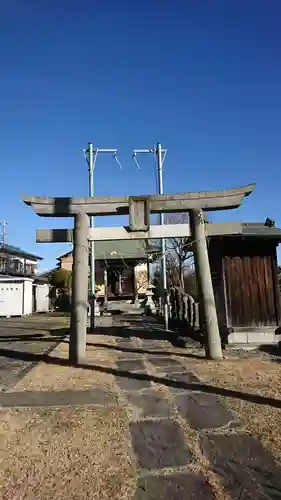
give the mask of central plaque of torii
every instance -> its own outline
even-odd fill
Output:
[[[91,197],[81,198],[24,196],[23,201],[32,207],[38,215],[49,217],[74,217],[74,230],[68,229],[47,229],[37,230],[36,242],[74,242],[72,306],[71,323],[69,349],[69,359],[72,364],[80,364],[85,362],[86,352],[87,317],[88,299],[88,269],[89,241],[136,239],[151,239],[181,237],[191,237],[194,244],[195,263],[205,326],[207,343],[206,354],[212,359],[222,359],[221,344],[206,241],[206,236],[224,234],[240,234],[240,223],[213,223],[205,225],[203,211],[212,211],[232,209],[240,206],[244,198],[252,192],[254,184],[242,187],[216,191],[182,193],[169,195],[155,195],[112,197]],[[89,228],[89,216],[125,215],[129,213],[129,227],[113,227]],[[168,213],[190,212],[190,224],[160,225],[150,225],[150,213]]]

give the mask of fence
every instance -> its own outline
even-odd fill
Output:
[[[183,326],[187,325],[194,329],[198,329],[200,325],[199,318],[199,305],[192,296],[179,290],[178,288],[172,287],[169,294],[169,314],[171,322],[176,323],[180,326]]]

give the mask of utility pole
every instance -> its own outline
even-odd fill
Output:
[[[94,173],[97,157],[98,154],[111,153],[120,169],[123,170],[123,169],[117,157],[117,149],[108,149],[94,148],[92,143],[90,141],[88,144],[88,149],[83,149],[84,156],[89,168],[88,167],[89,189],[89,196],[94,198]],[[98,310],[95,298],[95,242],[91,240],[90,245],[90,292],[91,314],[91,330],[95,325],[95,315],[98,315]],[[94,216],[90,216],[90,227],[93,228],[94,226]]]
[[[1,225],[0,223],[1,229],[0,240],[0,244],[5,245],[6,241],[7,228],[7,224],[5,220],[2,220]]]
[[[167,153],[167,149],[163,149],[160,143],[157,143],[156,148],[150,149],[139,149],[133,150],[133,158],[135,161],[138,169],[140,169],[139,165],[135,156],[139,153],[151,153],[156,156],[157,160],[157,176],[158,194],[163,194],[163,164]],[[164,314],[165,329],[168,330],[169,328],[168,303],[167,277],[166,254],[166,245],[165,240],[163,237],[161,240],[161,273],[162,295]],[[160,212],[160,225],[164,225],[164,214]]]
[[[95,299],[95,243],[93,239],[90,243],[90,282],[91,312],[91,327],[93,327],[95,312],[96,308]],[[89,196],[92,197],[94,196],[94,170],[96,159],[96,153],[93,157],[93,145],[90,141],[88,144],[88,162],[89,168],[88,172],[89,176]],[[94,228],[94,218],[92,215],[90,218],[90,228]]]

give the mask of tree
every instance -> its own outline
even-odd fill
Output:
[[[69,289],[71,288],[72,276],[72,272],[69,270],[62,268],[55,270],[51,278],[51,284],[57,288],[65,288]]]
[[[186,290],[186,286],[190,280],[190,276],[194,276],[193,262],[192,243],[189,237],[181,237],[179,238],[170,238],[166,240],[166,250],[167,272],[168,281],[175,286],[179,286],[182,290]],[[165,219],[166,224],[189,224],[189,217],[187,213],[183,213],[181,214],[176,214],[168,215]]]

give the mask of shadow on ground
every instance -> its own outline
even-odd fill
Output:
[[[25,342],[27,341],[46,342],[50,342],[50,340],[62,340],[69,332],[69,328],[60,328],[58,329],[54,329],[49,331],[45,329],[46,334],[37,333],[29,334],[22,333],[9,335],[9,334],[4,335],[0,335],[0,343],[15,342],[21,341]]]
[[[209,393],[227,397],[230,397],[240,399],[252,403],[271,406],[277,408],[281,408],[281,401],[273,398],[246,393],[240,391],[228,389],[202,383],[186,383],[182,381],[174,380],[172,378],[160,377],[149,374],[141,373],[134,373],[127,371],[114,368],[89,364],[82,364],[76,365],[76,367],[108,374],[115,376],[129,378],[137,380],[144,380],[149,381],[169,387],[196,391],[204,393]],[[53,365],[70,366],[69,360],[42,354],[28,353],[10,349],[0,349],[0,356],[35,363],[42,362]],[[156,353],[149,351],[150,356]],[[164,354],[162,350],[160,354]]]
[[[122,324],[116,324],[113,326],[99,326],[95,328],[95,333],[106,336],[116,336],[122,338],[136,337],[143,340],[165,340],[171,343],[175,347],[183,348],[191,344],[198,347],[202,347],[204,344],[204,339],[203,334],[198,331],[196,331],[187,325],[183,328],[171,323],[169,332],[165,330],[161,321],[158,321],[144,316],[133,319],[132,317],[124,318],[124,314],[122,317]],[[128,325],[123,325],[124,321],[128,321]]]
[[[259,347],[259,349],[260,351],[270,355],[270,356],[274,356],[270,359],[273,361],[278,362],[276,363],[281,363],[281,345],[277,344],[277,345],[268,344],[270,345],[264,345]]]

